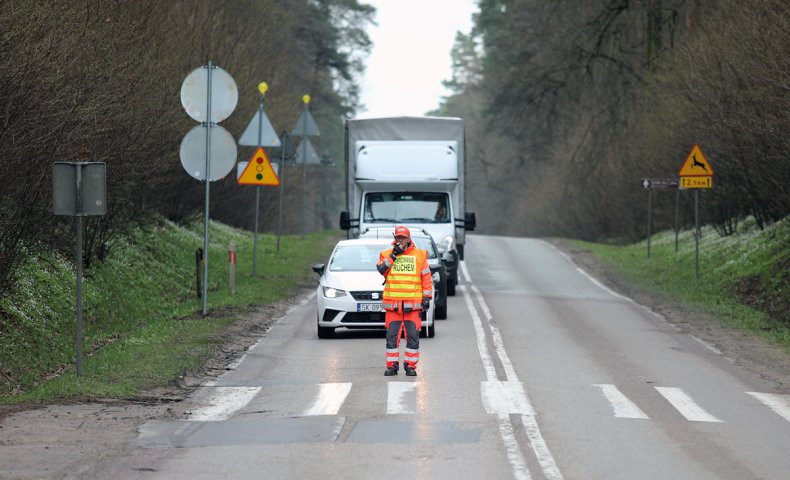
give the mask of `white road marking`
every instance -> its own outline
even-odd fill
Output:
[[[337,423],[334,428],[333,431],[334,436],[332,442],[336,442],[339,437],[341,433],[346,421],[346,417],[341,415],[338,419]]]
[[[460,264],[462,273],[463,273],[465,280],[467,283],[471,283],[471,278],[468,272],[468,270],[464,261],[461,261]]]
[[[406,398],[406,394],[412,392],[416,392],[417,383],[413,382],[402,382],[392,381],[388,383],[387,414],[411,414],[416,412],[409,406],[405,404]]]
[[[499,415],[519,414],[524,415],[534,415],[535,413],[528,401],[522,383],[514,382],[488,381],[481,382],[483,402],[487,412]]]
[[[715,354],[720,355],[724,354],[719,350],[719,349],[707,342],[693,335],[690,335],[692,339],[693,339]]]
[[[649,419],[649,417],[634,403],[618,390],[616,386],[609,384],[595,384],[594,386],[601,388],[603,394],[609,402],[614,412],[615,417],[623,418],[644,419]]]
[[[513,427],[509,415],[499,414],[498,419],[499,429],[507,455],[508,460],[514,473],[514,477],[518,480],[527,480],[531,479],[524,457],[519,447],[513,431]],[[463,293],[463,298],[472,317],[478,348],[487,378],[489,382],[497,381],[497,376],[493,361],[489,353],[481,320],[464,285],[457,286]],[[485,406],[487,400],[485,390],[481,389],[481,395]],[[468,273],[464,264],[462,263],[462,270],[468,281]]]
[[[594,277],[578,266],[575,263],[570,257],[558,248],[550,243],[542,241],[544,243],[563,257],[580,273],[597,286],[612,295],[625,300],[635,303],[632,299],[616,292],[609,288]],[[650,311],[651,313],[656,314],[655,312]]]
[[[495,368],[487,346],[481,320],[477,312],[472,303],[471,296],[466,294],[467,290],[465,286],[459,286],[460,290],[465,293],[463,297],[466,303],[468,309],[473,319],[474,331],[475,329],[477,344],[478,348],[486,375],[486,378],[490,381],[498,380]],[[465,268],[462,263],[463,271]]]
[[[544,439],[541,434],[537,420],[528,398],[522,388],[525,405],[534,413],[521,415],[533,450],[546,478],[550,480],[563,480],[562,475]],[[470,284],[483,311],[487,321],[497,353],[509,382],[520,384],[518,377],[506,352],[501,334],[485,301],[479,289],[470,280]]]
[[[463,261],[460,267],[466,280],[471,286],[486,317],[496,351],[505,372],[508,383],[521,386],[518,396],[517,405],[509,405],[507,400],[491,396],[500,394],[491,392],[489,384],[485,383],[481,386],[481,393],[484,404],[491,408],[503,408],[490,405],[505,402],[506,408],[516,408],[526,410],[529,414],[521,414],[532,449],[536,456],[546,478],[553,480],[562,480],[563,478],[549,449],[542,436],[532,407],[521,383],[518,378],[506,352],[500,332],[494,321],[489,308],[477,287],[473,285],[466,265]],[[473,319],[477,340],[478,348],[489,382],[498,380],[494,366],[489,353],[481,320],[467,292],[466,287],[461,286],[468,309]],[[509,431],[512,436],[513,429],[509,416],[499,414],[500,432],[507,450],[512,442],[516,442],[515,437],[511,438],[507,437]],[[519,477],[522,471],[529,475],[523,456],[518,450],[518,455],[507,454],[515,475]]]
[[[217,387],[215,391],[207,401],[208,405],[197,408],[190,413],[189,421],[221,421],[231,417],[235,412],[248,404],[260,391],[262,387]]]
[[[667,387],[654,387],[658,392],[689,421],[708,422],[721,422],[723,421],[710,414],[703,409],[689,396],[681,388]]]
[[[326,383],[321,384],[318,396],[313,404],[309,409],[302,413],[302,416],[325,415],[333,415],[337,414],[345,400],[351,389],[353,383]]]
[[[776,413],[781,416],[790,423],[790,395],[750,392],[745,392],[755,398],[770,408]]]

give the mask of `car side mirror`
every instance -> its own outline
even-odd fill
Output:
[[[312,270],[317,274],[322,277],[325,271],[325,265],[323,264],[316,264],[312,266]]]
[[[448,252],[444,252],[441,256],[441,261],[445,262],[449,262],[453,260],[454,258],[452,254]]]
[[[340,228],[344,230],[349,230],[351,227],[350,216],[348,211],[341,211],[340,214],[339,225],[340,223]]]

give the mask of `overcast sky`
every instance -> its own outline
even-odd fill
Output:
[[[450,53],[457,30],[467,33],[471,30],[471,16],[476,9],[476,0],[362,0],[378,9],[375,18],[378,25],[369,27],[368,32],[373,44],[361,85],[361,100],[364,106],[357,116],[365,118],[388,116],[421,115],[438,107],[441,98],[449,93],[440,82],[450,78],[451,68]]]

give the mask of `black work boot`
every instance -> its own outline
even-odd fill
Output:
[[[417,376],[416,369],[413,367],[407,365],[404,367],[405,371],[405,375],[408,376]]]
[[[398,371],[398,365],[397,363],[393,365],[388,367],[387,368],[384,373],[384,376],[393,376],[397,375]]]

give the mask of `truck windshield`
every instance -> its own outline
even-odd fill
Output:
[[[430,223],[450,223],[448,193],[418,192],[384,192],[382,193],[371,193],[366,196],[364,212],[364,222],[369,223],[386,223],[407,222]]]

